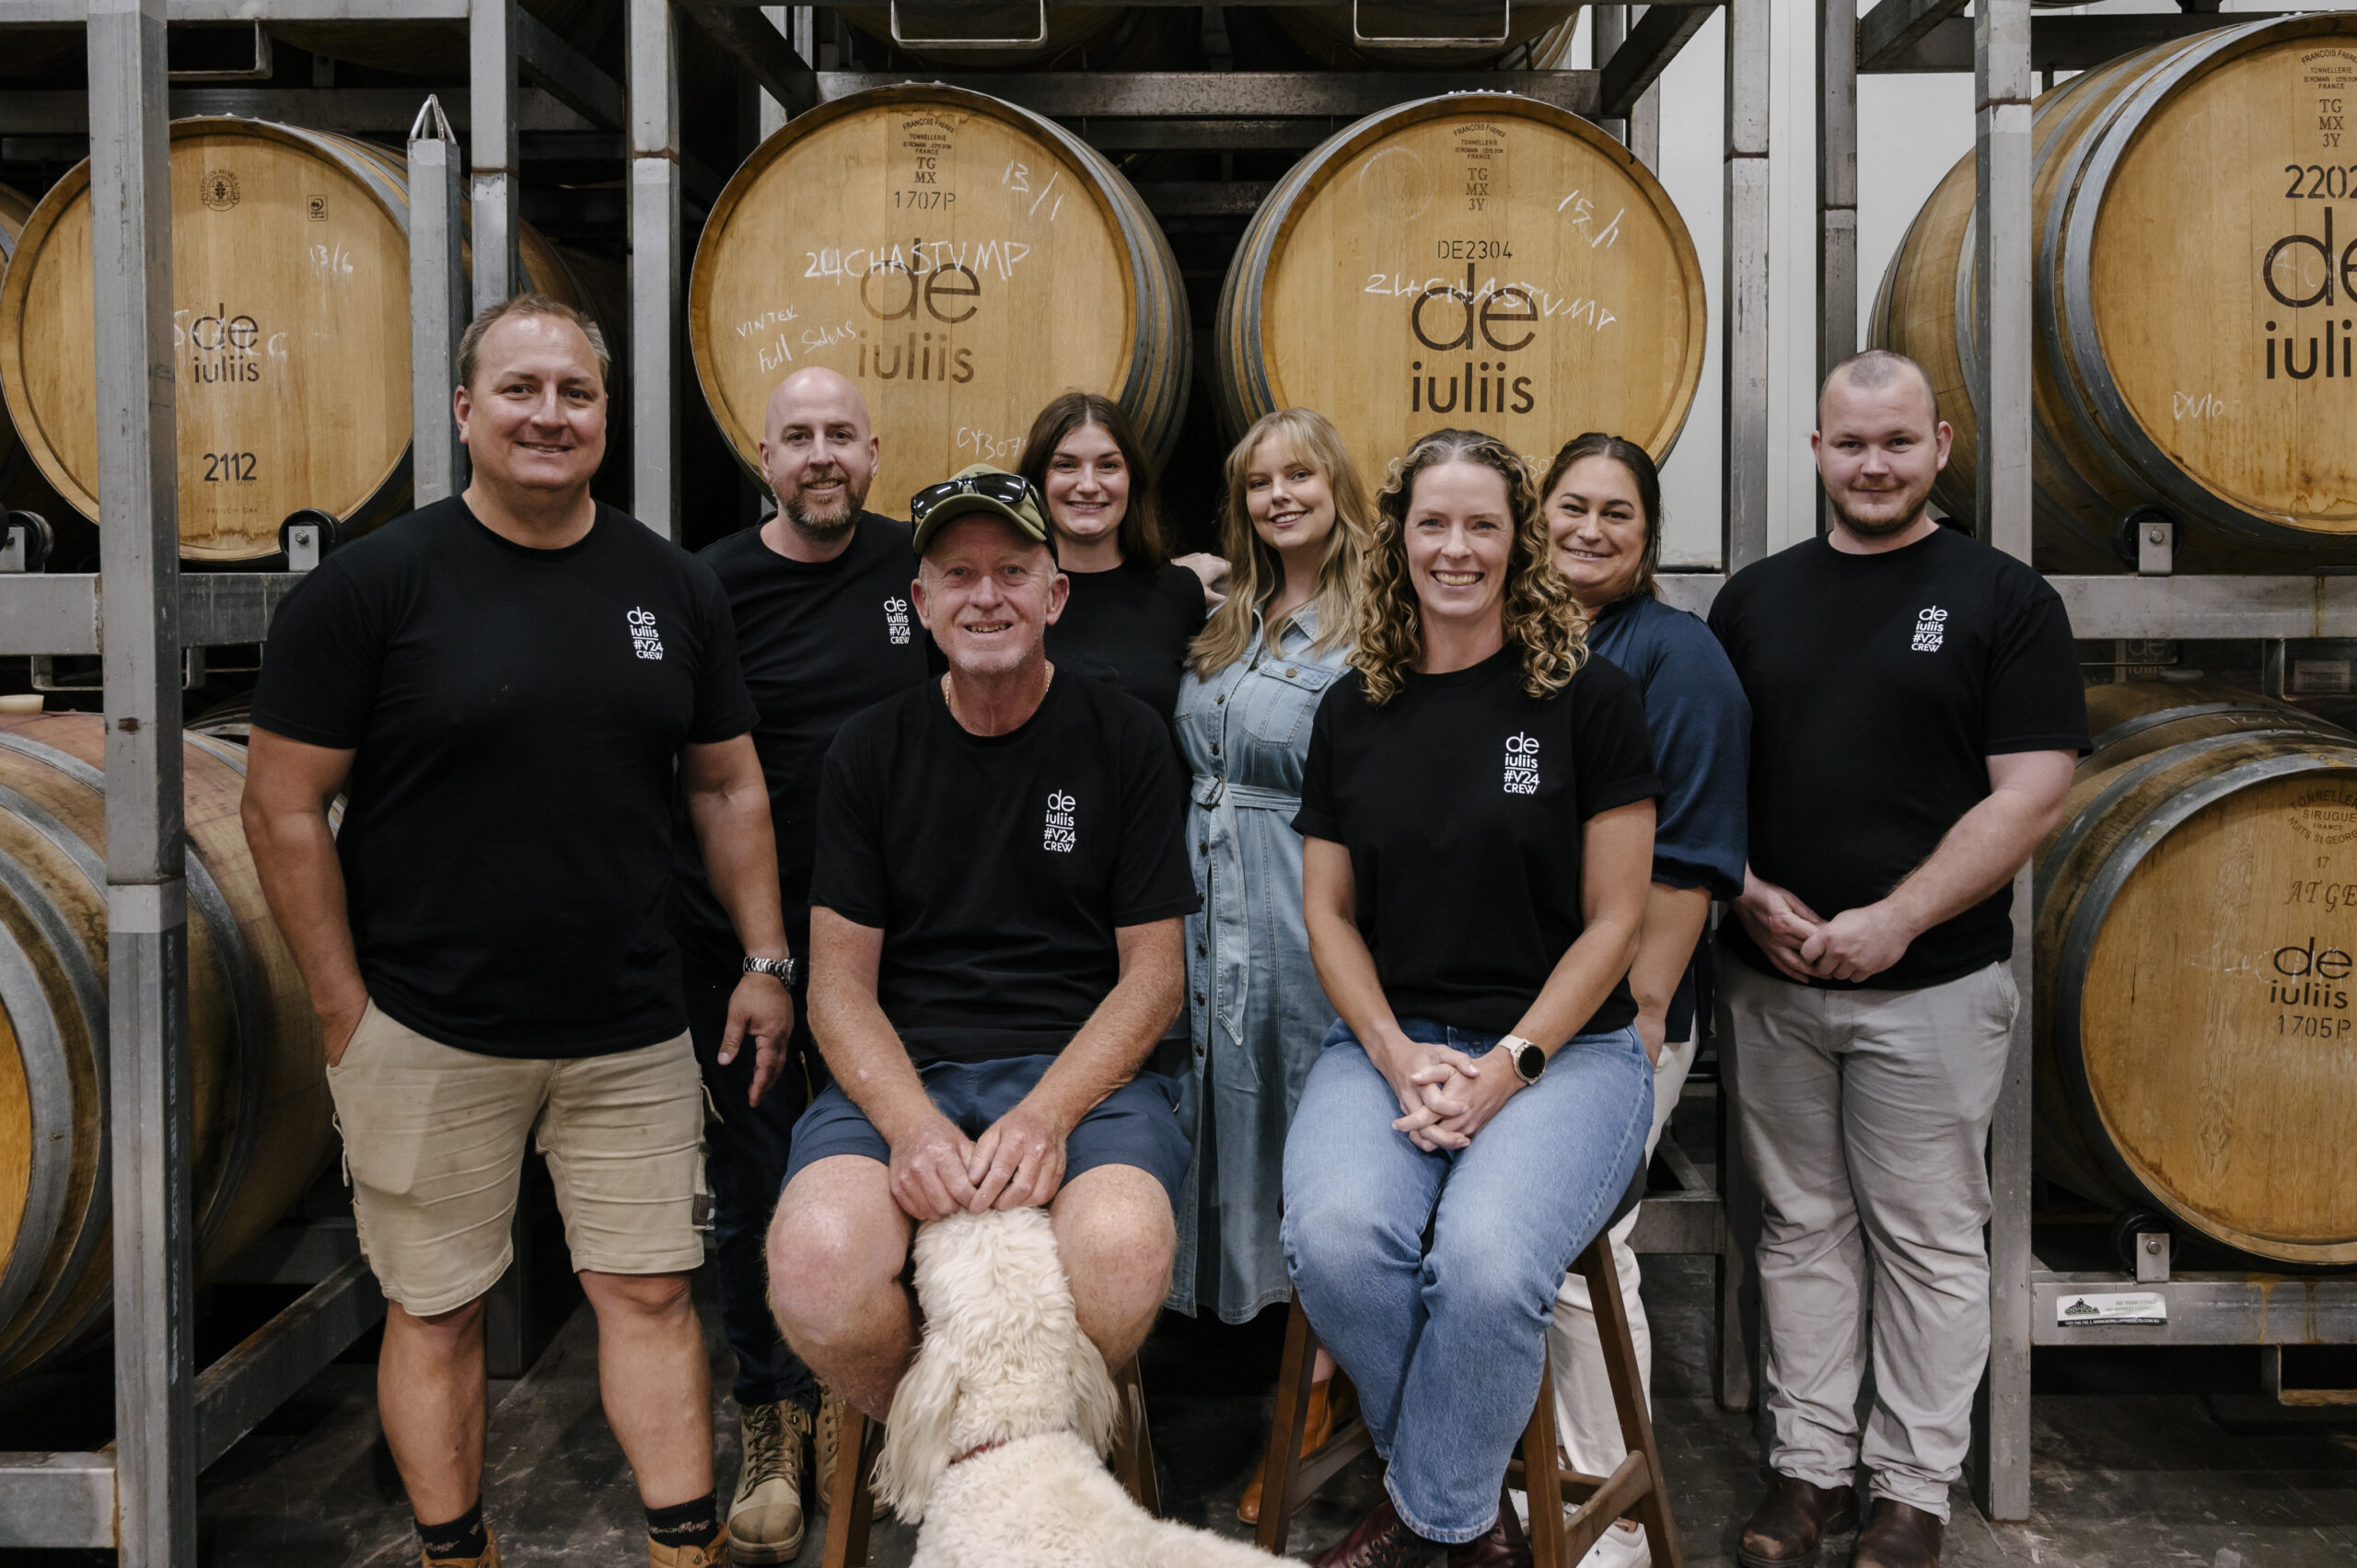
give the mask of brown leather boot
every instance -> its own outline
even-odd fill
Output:
[[[1826,1489],[1775,1471],[1769,1493],[1746,1524],[1736,1555],[1742,1568],[1798,1568],[1817,1562],[1822,1537],[1852,1527],[1856,1522],[1855,1493],[1850,1485]]]
[[[1450,1545],[1446,1555],[1446,1568],[1533,1568],[1533,1551],[1526,1537],[1510,1526],[1509,1517],[1503,1517],[1491,1532],[1471,1541]]]
[[[1852,1568],[1936,1568],[1939,1560],[1944,1521],[1936,1515],[1888,1498],[1876,1498],[1872,1504],[1866,1524],[1858,1537]]]
[[[1408,1528],[1387,1496],[1347,1536],[1311,1560],[1311,1568],[1428,1568],[1440,1548]]]
[[[1329,1380],[1313,1383],[1306,1414],[1302,1453],[1311,1453],[1329,1440],[1336,1429],[1356,1412],[1355,1389],[1339,1371]],[[1258,1524],[1260,1517],[1263,1481],[1269,1458],[1266,1453],[1248,1479],[1237,1508],[1237,1516],[1244,1523]],[[1272,1431],[1271,1447],[1274,1447],[1275,1434]]]

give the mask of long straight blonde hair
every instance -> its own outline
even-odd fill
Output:
[[[1261,416],[1225,459],[1226,503],[1223,522],[1223,550],[1230,567],[1230,591],[1192,645],[1193,668],[1204,679],[1244,657],[1251,643],[1254,615],[1282,590],[1284,570],[1276,550],[1259,536],[1250,517],[1246,487],[1255,451],[1273,438],[1290,446],[1292,455],[1320,473],[1329,485],[1336,516],[1318,564],[1317,587],[1306,608],[1315,611],[1318,632],[1312,650],[1329,649],[1347,641],[1364,581],[1373,533],[1373,510],[1364,486],[1335,426],[1312,409],[1286,408]],[[1274,650],[1297,610],[1263,628],[1264,646]]]

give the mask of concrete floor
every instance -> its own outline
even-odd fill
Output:
[[[2269,1410],[2270,1430],[2250,1430],[2257,1361],[2232,1352],[2083,1353],[2038,1364],[2032,1519],[2023,1526],[1985,1523],[1959,1486],[1945,1561],[1956,1568],[2021,1563],[2096,1568],[2289,1568],[2357,1563],[2357,1426],[2293,1428]],[[328,1568],[415,1562],[409,1517],[373,1415],[373,1367],[357,1361],[338,1365],[204,1474],[202,1488],[203,1560],[245,1568]],[[629,1475],[598,1407],[592,1324],[585,1309],[572,1317],[528,1376],[494,1384],[488,1498],[509,1564],[625,1564],[642,1561],[643,1521]],[[1179,1518],[1240,1535],[1232,1505],[1264,1437],[1275,1344],[1272,1321],[1239,1330],[1174,1322],[1149,1353],[1146,1372],[1167,1504]],[[1704,1568],[1729,1566],[1736,1532],[1759,1485],[1750,1418],[1717,1409],[1708,1385],[1710,1272],[1704,1260],[1656,1259],[1647,1267],[1645,1290],[1658,1342],[1656,1418],[1689,1562]],[[1376,1494],[1370,1464],[1331,1484],[1297,1522],[1292,1550],[1303,1555],[1337,1536]],[[112,1561],[98,1554],[0,1554],[9,1568],[76,1568]],[[874,1561],[895,1568],[908,1560],[910,1536],[888,1519],[878,1523]],[[734,1476],[737,1444],[733,1410],[724,1404],[714,1418],[724,1479]],[[1825,1553],[1827,1568],[1848,1562],[1846,1539]],[[714,1350],[715,1385],[726,1388],[726,1352]],[[819,1562],[816,1529],[801,1562]]]

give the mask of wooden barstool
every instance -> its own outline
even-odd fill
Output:
[[[859,1568],[868,1562],[868,1539],[875,1508],[868,1478],[882,1443],[883,1427],[854,1409],[846,1407],[834,1476],[825,1478],[827,1526],[822,1568]],[[1139,1366],[1134,1356],[1113,1375],[1119,1400],[1110,1463],[1116,1477],[1137,1503],[1150,1514],[1160,1516],[1158,1487]]]
[[[1641,1167],[1614,1213],[1572,1265],[1587,1281],[1627,1456],[1610,1477],[1595,1477],[1563,1469],[1559,1462],[1550,1357],[1543,1365],[1539,1392],[1522,1439],[1520,1457],[1510,1460],[1502,1486],[1501,1512],[1513,1534],[1513,1513],[1502,1493],[1508,1487],[1523,1487],[1530,1498],[1529,1537],[1534,1568],[1573,1568],[1616,1519],[1633,1513],[1646,1531],[1655,1568],[1684,1568],[1665,1492],[1664,1478],[1608,1234],[1643,1198],[1645,1173]],[[1262,1509],[1256,1540],[1262,1550],[1282,1555],[1294,1510],[1316,1489],[1374,1445],[1364,1420],[1354,1417],[1315,1451],[1301,1452],[1318,1340],[1295,1294],[1291,1307],[1262,1486]],[[1551,1494],[1578,1508],[1571,1517],[1541,1503]]]

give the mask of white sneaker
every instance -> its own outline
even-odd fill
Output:
[[[1652,1562],[1648,1541],[1642,1527],[1616,1521],[1596,1542],[1580,1561],[1579,1568],[1649,1568]]]
[[[1578,1568],[1650,1568],[1652,1562],[1648,1541],[1642,1527],[1616,1521],[1592,1546],[1578,1564]],[[1511,1488],[1508,1494],[1514,1512],[1527,1535],[1529,1526],[1528,1498],[1525,1491]]]

